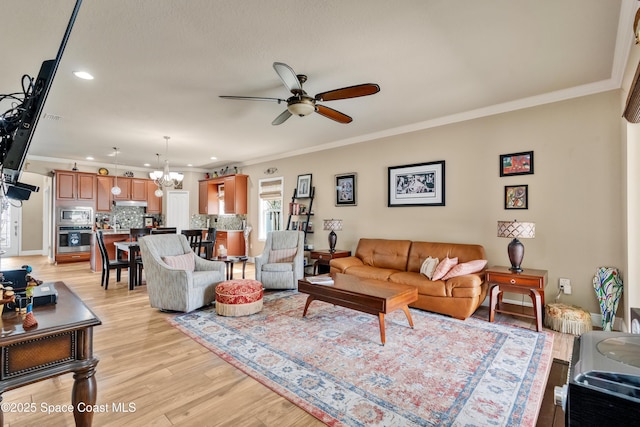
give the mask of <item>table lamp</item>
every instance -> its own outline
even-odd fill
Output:
[[[535,238],[535,223],[527,222],[519,222],[515,220],[513,221],[498,221],[497,232],[497,237],[514,238],[508,245],[508,254],[511,265],[510,270],[514,272],[522,272],[521,264],[524,256],[524,246],[517,238]]]
[[[331,230],[328,237],[330,252],[333,253],[335,252],[335,248],[337,241],[337,236],[335,230],[342,231],[342,219],[323,219],[324,226],[324,230]]]

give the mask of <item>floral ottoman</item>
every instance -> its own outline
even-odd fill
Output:
[[[545,306],[545,315],[544,320],[545,326],[556,331],[575,335],[579,335],[592,330],[592,322],[590,313],[586,310],[580,307],[561,303],[550,303]]]
[[[253,314],[262,310],[263,304],[263,287],[261,282],[249,279],[237,279],[222,282],[216,286],[216,311],[218,315],[227,316],[241,316]]]

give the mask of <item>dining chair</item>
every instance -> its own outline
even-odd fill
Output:
[[[202,244],[205,253],[201,253],[200,256],[206,259],[211,259],[215,253],[216,233],[217,235],[216,227],[211,227],[207,229],[206,237],[203,239]]]
[[[200,257],[202,250],[202,235],[203,230],[199,229],[189,229],[185,230],[182,230],[180,234],[185,235],[190,246],[195,253]]]
[[[156,228],[152,228],[151,230],[151,234],[153,235],[158,234],[176,234],[177,232],[177,228],[175,227],[160,227]]]
[[[142,281],[142,273],[144,268],[141,256],[138,250],[136,253],[130,255],[135,257],[136,264],[137,266],[136,270],[135,285],[141,285]],[[151,234],[151,228],[130,228],[130,241],[137,241],[141,237],[146,236]]]
[[[98,245],[102,260],[102,268],[101,285],[106,291],[108,288],[110,270],[116,270],[116,281],[120,283],[121,277],[121,271],[124,269],[128,270],[129,262],[125,260],[115,259],[117,260],[110,260],[104,241],[103,232],[102,230],[98,230],[96,234]]]

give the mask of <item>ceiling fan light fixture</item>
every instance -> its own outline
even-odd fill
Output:
[[[301,98],[303,99],[298,99],[291,101],[288,105],[287,109],[293,114],[301,117],[306,116],[312,113],[316,110],[315,104],[311,98],[307,99],[308,98]]]

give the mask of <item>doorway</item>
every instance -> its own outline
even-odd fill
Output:
[[[5,257],[18,256],[20,248],[20,235],[21,213],[21,209],[5,198],[0,198],[0,249],[2,252],[1,256]]]

